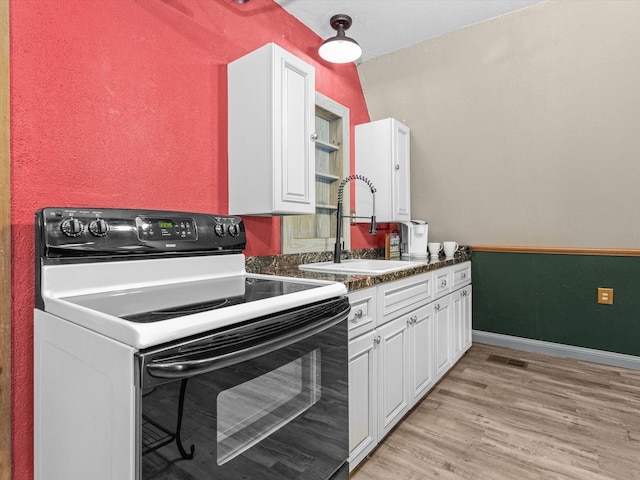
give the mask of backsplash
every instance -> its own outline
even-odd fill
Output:
[[[275,273],[279,271],[287,271],[293,269],[297,269],[297,266],[301,264],[331,261],[333,260],[333,252],[325,251],[327,252],[312,252],[297,254],[267,255],[263,256],[251,256],[246,258],[245,266],[247,273],[258,273],[268,271]],[[365,259],[384,258],[384,248],[369,248],[344,252],[342,258],[361,258]]]

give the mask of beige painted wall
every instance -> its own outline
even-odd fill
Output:
[[[405,122],[412,130],[412,217],[429,221],[432,241],[455,240],[462,244],[615,248],[640,248],[640,0],[549,0],[521,10],[361,64],[358,68],[372,121],[390,116]]]

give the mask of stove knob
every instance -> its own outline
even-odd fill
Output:
[[[89,230],[94,236],[99,237],[104,237],[108,234],[109,230],[109,225],[105,220],[101,219],[96,219],[89,224]]]
[[[231,224],[230,226],[229,224],[228,230],[229,234],[233,237],[235,237],[239,236],[240,232],[239,226],[236,224]]]
[[[214,228],[214,230],[217,236],[221,237],[226,235],[224,224],[218,223],[217,223]]]
[[[62,221],[61,226],[61,230],[66,236],[71,237],[77,237],[81,235],[83,231],[83,224],[77,219],[72,217]]]

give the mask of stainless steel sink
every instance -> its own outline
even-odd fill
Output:
[[[373,276],[385,274],[413,268],[418,266],[427,264],[427,260],[420,261],[387,260],[375,259],[346,259],[340,263],[328,262],[324,262],[304,264],[300,264],[298,268],[304,271],[344,274],[356,274]]]

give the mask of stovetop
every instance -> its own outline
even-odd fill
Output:
[[[45,208],[36,214],[36,308],[133,347],[142,349],[272,314],[326,300],[346,294],[346,287],[341,283],[264,275],[246,275],[245,258],[241,252],[247,240],[241,217],[168,211],[80,208]]]
[[[61,299],[67,302],[118,317],[125,320],[137,323],[151,323],[244,304],[318,288],[322,285],[277,278],[261,278],[249,276],[234,276],[213,279],[164,285],[147,288],[138,288],[66,297]]]

